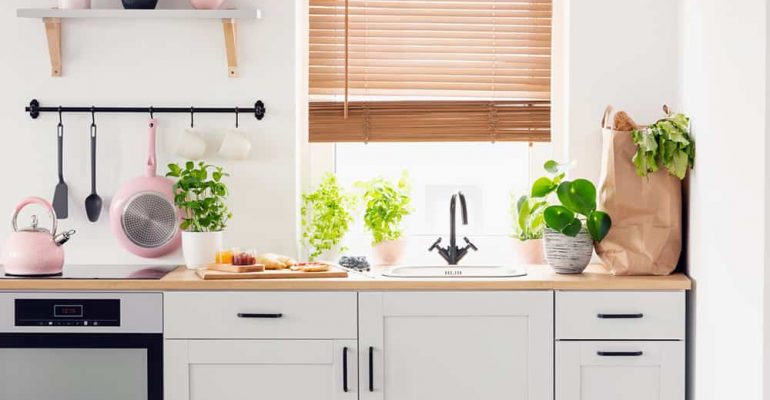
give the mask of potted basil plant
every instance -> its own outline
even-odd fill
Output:
[[[185,262],[188,268],[199,268],[215,262],[217,251],[223,250],[223,233],[232,215],[225,203],[228,193],[228,188],[221,180],[229,175],[221,167],[210,165],[204,162],[196,163],[189,161],[183,166],[173,163],[168,165],[167,177],[175,178],[174,190],[176,206],[182,211],[182,218],[180,227],[182,231],[182,245]]]
[[[335,175],[328,172],[314,191],[302,195],[301,219],[303,246],[309,250],[309,260],[314,261],[320,258],[324,260],[336,262],[340,253],[347,251],[342,242],[353,221],[352,210],[355,204],[355,198],[340,186]]]
[[[589,263],[593,254],[594,244],[604,239],[610,230],[612,223],[610,215],[603,211],[597,210],[597,192],[594,184],[586,179],[566,180],[557,183],[548,178],[540,178],[536,184],[538,188],[538,193],[546,195],[555,192],[560,204],[550,205],[544,209],[543,215],[546,226],[544,233],[544,245],[546,262],[558,273],[582,273]]]
[[[364,182],[359,182],[355,185],[363,190],[363,201],[365,205],[364,223],[365,227],[372,235],[372,241],[375,263],[381,266],[391,266],[400,263],[403,258],[406,243],[403,238],[402,220],[412,212],[410,205],[411,200],[407,174],[405,172],[397,182],[392,182],[380,177]]]

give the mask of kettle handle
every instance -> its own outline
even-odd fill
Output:
[[[58,225],[58,220],[54,209],[50,202],[42,198],[38,197],[28,197],[20,202],[16,207],[13,216],[12,221],[12,225],[15,232],[18,231],[17,218],[22,209],[30,205],[38,205],[42,207],[47,209],[52,220],[52,235],[55,236],[57,231]]]

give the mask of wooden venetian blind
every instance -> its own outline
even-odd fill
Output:
[[[550,100],[551,0],[310,0],[310,141],[474,141],[481,140],[550,141]]]

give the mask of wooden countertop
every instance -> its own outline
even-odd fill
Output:
[[[528,276],[512,278],[482,279],[455,278],[437,279],[401,279],[382,277],[371,277],[353,273],[347,278],[259,280],[235,280],[203,281],[194,272],[183,267],[179,267],[160,280],[90,280],[42,279],[0,279],[0,290],[81,290],[114,291],[132,290],[145,291],[220,290],[333,290],[366,291],[389,290],[687,290],[691,289],[691,280],[685,275],[680,273],[667,276],[614,276],[608,273],[599,265],[590,265],[582,275],[562,275],[554,273],[550,267],[541,265],[527,266]]]

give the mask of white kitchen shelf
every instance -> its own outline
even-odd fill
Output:
[[[136,10],[114,9],[82,9],[26,8],[17,10],[17,16],[21,18],[40,18],[44,22],[53,77],[62,77],[62,52],[61,47],[62,21],[68,19],[156,19],[221,20],[224,32],[228,71],[228,77],[239,77],[236,36],[237,20],[261,19],[261,10],[255,9],[233,9],[211,10],[182,9]]]
[[[232,9],[210,10],[182,9],[127,10],[123,9],[55,9],[26,8],[17,10],[17,16],[23,18],[65,18],[88,19],[261,19],[261,10],[255,9]]]

